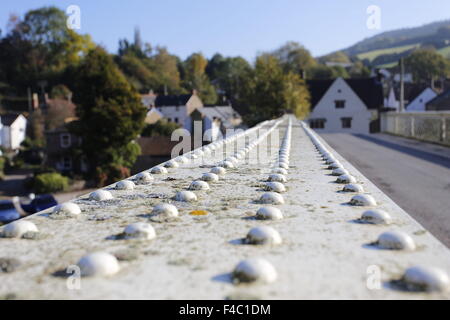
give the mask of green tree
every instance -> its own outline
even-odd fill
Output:
[[[445,77],[449,76],[450,72],[450,62],[437,52],[433,49],[418,49],[405,59],[405,64],[406,68],[412,72],[415,82],[428,83],[439,77]]]
[[[299,75],[293,72],[284,72],[281,62],[275,57],[269,54],[263,54],[257,58],[251,80],[246,83],[244,102],[248,107],[250,111],[245,117],[246,122],[251,125],[267,119],[271,119],[279,116],[287,111],[291,112],[300,117],[304,117],[308,113],[309,107],[309,93],[306,88],[304,80],[301,79]]]
[[[220,54],[215,54],[209,61],[206,70],[207,75],[218,91],[224,97],[232,101],[238,100],[241,92],[241,84],[244,83],[250,74],[252,69],[249,63],[243,57],[224,57]]]
[[[146,125],[141,134],[141,136],[145,137],[160,136],[165,136],[169,137],[171,136],[173,131],[179,128],[181,126],[174,122],[169,122],[163,119],[162,119],[153,124],[150,124]]]
[[[282,66],[285,71],[290,71],[301,75],[305,71],[315,66],[317,63],[308,50],[297,42],[292,42],[288,42],[276,50],[271,53],[280,61]]]
[[[132,154],[129,150],[136,150],[133,141],[143,128],[146,111],[141,102],[138,94],[131,86],[116,66],[110,56],[102,48],[98,47],[88,53],[87,57],[82,61],[76,73],[76,87],[72,90],[74,94],[73,100],[77,105],[76,111],[79,118],[69,129],[82,138],[82,151],[89,164],[89,175],[94,178],[98,184],[110,183],[117,179],[123,178],[129,171],[130,166],[136,160],[137,154]]]
[[[307,73],[307,78],[312,79],[333,79],[338,77],[347,78],[349,77],[349,75],[345,68],[344,68],[340,66],[334,66],[330,67],[323,64],[319,64],[309,69]]]
[[[183,71],[183,79],[182,84],[185,89],[189,91],[196,90],[202,100],[206,104],[215,104],[217,101],[217,95],[216,91],[214,87],[211,83],[206,73],[206,69],[208,62],[206,58],[200,53],[194,53],[185,60],[182,65]]]

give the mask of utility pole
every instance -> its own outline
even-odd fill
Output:
[[[404,62],[403,58],[400,58],[400,98],[399,112],[403,112],[404,110]]]

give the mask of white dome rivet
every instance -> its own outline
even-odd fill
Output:
[[[359,184],[348,184],[343,187],[343,191],[348,192],[354,192],[363,193],[364,191],[363,186]]]
[[[267,181],[274,182],[278,182],[285,183],[287,180],[285,176],[281,174],[272,174],[268,177]]]
[[[450,281],[448,276],[446,272],[440,269],[431,267],[418,266],[414,266],[407,269],[404,274],[402,279],[408,288],[415,291],[423,291],[432,292],[434,291],[443,292],[448,290],[450,286]]]
[[[116,183],[115,188],[118,190],[133,190],[135,186],[134,182],[133,182],[129,180],[124,180]]]
[[[269,283],[274,282],[277,278],[277,274],[275,269],[267,260],[256,258],[241,261],[235,268],[233,272],[233,277],[236,282],[254,282]]]
[[[174,205],[166,203],[162,203],[157,205],[153,208],[153,209],[151,213],[153,215],[160,215],[164,216],[168,218],[173,218],[178,217],[178,210]]]
[[[178,191],[175,196],[175,199],[176,201],[187,202],[197,201],[197,197],[194,192],[182,190],[184,191]]]
[[[151,182],[155,179],[147,172],[140,172],[142,173],[138,173],[135,177],[137,183],[142,184],[146,184]]]
[[[278,162],[278,167],[285,169],[289,169],[289,165],[285,162],[280,162],[279,164]]]
[[[284,202],[284,200],[281,194],[274,192],[269,192],[262,194],[260,198],[260,202],[266,204],[283,204]]]
[[[201,178],[201,180],[206,181],[212,182],[216,182],[219,181],[219,178],[217,174],[211,173],[204,173]]]
[[[383,233],[378,237],[377,244],[381,248],[385,249],[398,250],[408,250],[410,251],[416,248],[414,241],[409,235],[403,232],[397,231],[389,231]]]
[[[77,263],[80,268],[82,276],[110,276],[116,273],[120,270],[119,264],[116,258],[112,255],[108,253],[104,252],[96,252],[83,256]]]
[[[280,209],[273,207],[262,207],[257,211],[256,216],[256,218],[262,220],[278,220],[283,219],[283,215]]]
[[[189,186],[189,190],[209,190],[209,184],[207,182],[203,181],[193,181]]]
[[[347,184],[356,183],[356,178],[348,174],[344,174],[337,177],[336,182],[341,184],[345,183]]]
[[[178,168],[179,166],[179,164],[174,160],[171,160],[167,161],[164,165],[164,167],[169,168]]]
[[[184,164],[189,162],[189,158],[188,160],[185,156],[180,156],[176,158],[175,157],[175,161],[176,161],[180,163]]]
[[[124,233],[127,239],[128,238],[134,239],[135,238],[140,239],[144,239],[148,240],[152,239],[156,237],[156,234],[154,229],[150,224],[142,222],[138,222],[130,224],[124,228]]]
[[[363,194],[359,194],[354,196],[353,196],[350,201],[351,206],[352,205],[359,206],[376,206],[377,204],[375,200],[371,195]]]
[[[362,215],[360,220],[363,222],[374,224],[389,224],[393,221],[392,220],[389,214],[383,210],[375,209],[376,210],[371,210],[365,211]]]
[[[285,192],[286,191],[285,187],[282,183],[278,182],[268,182],[266,183],[265,184],[264,189],[268,191],[273,191],[279,193]]]
[[[168,172],[166,168],[161,166],[157,166],[153,168],[152,168],[150,172],[153,174],[167,174]]]
[[[92,192],[89,197],[90,200],[101,201],[109,200],[113,199],[113,197],[111,193],[109,191],[105,190],[98,190],[93,192]]]
[[[258,227],[255,227],[251,229],[248,233],[246,237],[246,242],[250,244],[266,244],[277,245],[282,243],[282,240],[280,234],[274,228],[267,226],[262,226]]]
[[[75,216],[80,215],[81,211],[80,207],[76,204],[71,202],[65,202],[67,203],[60,204],[54,207],[52,214],[61,215],[71,216]]]
[[[234,164],[232,162],[228,161],[225,161],[221,162],[218,166],[225,168],[234,168]]]
[[[222,167],[214,167],[209,171],[212,173],[219,175],[225,175],[226,173],[226,169]]]
[[[333,172],[331,174],[334,176],[348,175],[350,173],[345,169],[341,168],[337,168],[331,171]]]
[[[274,168],[272,171],[273,173],[287,175],[288,173],[288,171],[286,169],[282,168]]]
[[[34,223],[30,221],[23,220],[20,220],[10,223],[4,227],[3,232],[3,236],[7,238],[20,238],[25,234],[29,232],[31,232],[35,233],[39,232],[38,229]]]

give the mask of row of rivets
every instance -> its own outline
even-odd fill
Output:
[[[356,179],[345,170],[342,165],[323,145],[311,130],[302,122],[303,128],[312,141],[318,151],[329,168],[333,170],[332,175],[338,176],[336,182],[341,183],[348,183],[344,187],[343,191],[360,193],[351,198],[350,204],[357,206],[377,206],[376,200],[371,195],[363,194],[364,190],[359,184],[356,184]],[[444,291],[450,287],[450,282],[448,276],[445,271],[438,269],[419,266],[415,266],[407,269],[401,279],[406,286],[411,290],[430,291]],[[413,239],[406,233],[399,231],[388,231],[381,234],[378,238],[375,243],[380,249],[412,251],[416,249],[416,245]],[[359,221],[372,224],[382,224],[389,225],[392,221],[390,215],[384,210],[366,210],[361,217]]]

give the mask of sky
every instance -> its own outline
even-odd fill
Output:
[[[352,45],[356,42],[384,31],[400,28],[419,26],[427,23],[450,18],[450,0],[444,0],[304,0],[125,0],[60,0],[56,1],[42,0],[0,0],[0,29],[4,30],[11,12],[22,16],[26,11],[44,6],[54,5],[65,11],[69,5],[78,5],[81,11],[81,29],[77,32],[90,34],[95,42],[101,44],[113,53],[117,52],[119,38],[132,40],[135,27],[139,27],[143,42],[167,47],[170,52],[179,56],[183,59],[195,52],[200,52],[209,57],[218,52],[226,56],[242,56],[251,61],[260,52],[273,50],[288,41],[295,41],[301,43],[315,56],[323,55]],[[369,29],[366,24],[370,16],[367,12],[367,8],[372,5],[380,7],[380,29]]]

